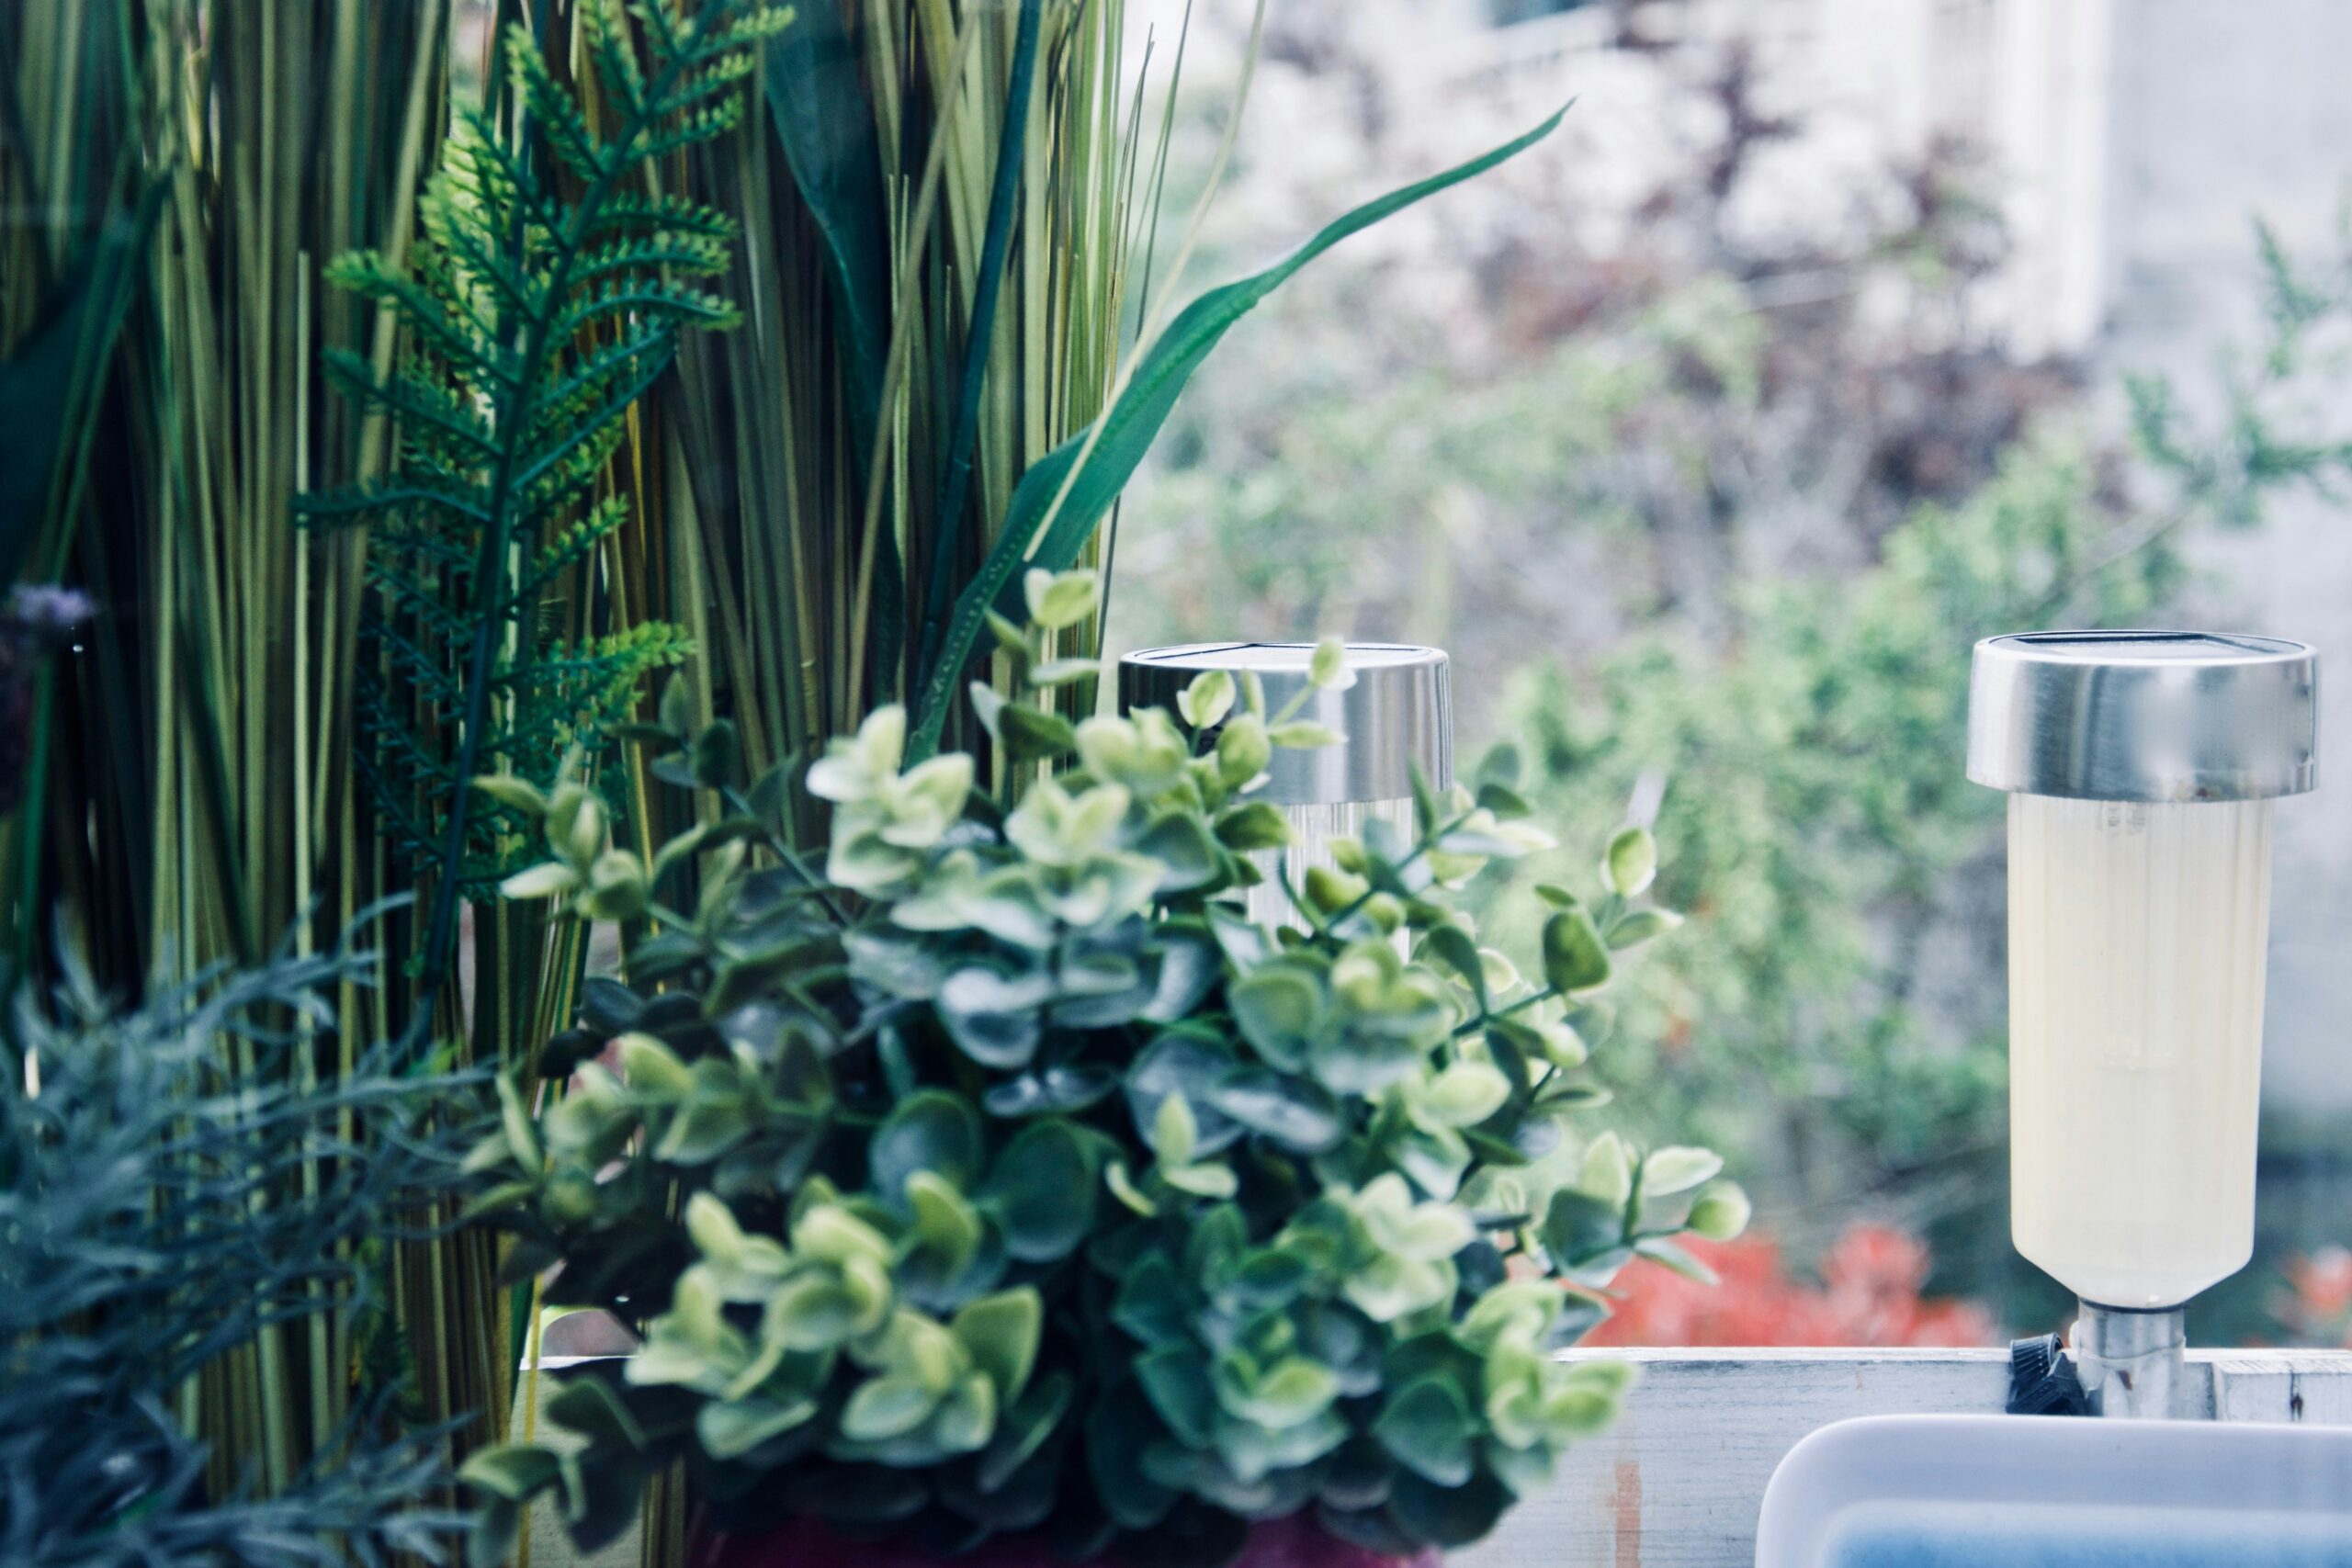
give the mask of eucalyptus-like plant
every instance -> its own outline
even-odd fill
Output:
[[[853,1535],[905,1532],[941,1551],[1042,1529],[1079,1551],[1143,1536],[1188,1562],[1226,1561],[1254,1521],[1311,1511],[1329,1532],[1385,1551],[1472,1541],[1615,1411],[1628,1370],[1551,1356],[1604,1314],[1600,1288],[1637,1252],[1696,1269],[1673,1235],[1736,1232],[1747,1202],[1704,1150],[1634,1151],[1579,1124],[1601,1097],[1579,1077],[1617,953],[1675,923],[1644,901],[1657,851],[1638,828],[1611,840],[1597,903],[1555,887],[1532,973],[1478,938],[1451,895],[1488,862],[1548,846],[1504,778],[1418,795],[1415,832],[1374,827],[1293,890],[1296,922],[1278,931],[1250,924],[1231,897],[1292,835],[1283,813],[1252,795],[1273,750],[1338,739],[1267,705],[1253,678],[1204,674],[1178,706],[1069,724],[1032,698],[1081,671],[1043,656],[1055,631],[1090,611],[1091,576],[1033,571],[1027,626],[993,622],[1023,696],[973,688],[985,725],[1013,755],[1061,764],[1015,801],[974,792],[972,759],[949,753],[907,767],[907,716],[886,706],[810,768],[807,786],[835,807],[821,874],[789,842],[782,778],[739,786],[727,725],[692,732],[683,690],[668,698],[657,772],[718,795],[705,826],[648,852],[614,844],[605,806],[576,779],[543,797],[507,778],[483,781],[510,808],[538,815],[552,858],[507,883],[510,896],[567,899],[572,918],[648,922],[623,984],[594,982],[582,1026],[550,1042],[541,1072],[572,1087],[537,1122],[513,1116],[475,1156],[503,1182],[484,1202],[517,1235],[517,1263],[554,1273],[550,1299],[606,1307],[643,1325],[640,1353],[567,1383],[548,1412],[585,1447],[493,1449],[465,1471],[491,1500],[481,1552],[495,1556],[532,1496],[555,1492],[582,1548],[620,1529],[639,1483],[679,1459],[725,1529],[807,1513]],[[691,910],[663,894],[697,856],[705,872]],[[1317,685],[1351,680],[1331,643],[1313,661]]]

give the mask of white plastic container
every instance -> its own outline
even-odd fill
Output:
[[[1757,1536],[1756,1568],[2352,1568],[2352,1429],[2196,1422],[2115,1422],[2037,1416],[1888,1416],[1840,1421],[1811,1433],[1783,1458],[1765,1492]]]
[[[2241,1268],[2251,1255],[2271,853],[2271,800],[2170,804],[2068,799],[2016,793],[2009,800],[2009,949],[2013,1239],[2022,1254],[2086,1301],[2136,1309],[2177,1305]]]

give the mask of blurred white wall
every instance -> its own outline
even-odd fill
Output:
[[[1702,30],[1751,35],[1770,51],[1774,80],[1826,127],[1787,154],[1789,200],[1828,187],[1833,165],[1918,152],[1937,134],[1958,134],[1988,152],[2015,252],[1983,301],[1986,326],[2019,355],[2083,355],[2111,383],[2124,373],[2167,372],[2193,408],[2233,344],[2250,353],[2261,335],[2252,224],[2267,220],[2292,252],[2329,259],[2341,254],[2352,164],[2352,99],[2343,72],[2352,54],[2352,0],[1701,0],[1689,24]],[[2311,640],[2324,650],[2322,793],[2281,807],[2266,1089],[2274,1111],[2324,1116],[2352,1110],[2352,515],[2323,498],[2298,493],[2277,502],[2257,535],[2199,540],[2195,558],[2211,574],[2191,604],[2211,624]],[[2340,435],[2352,426],[2352,397],[2321,397],[2315,424]],[[1590,8],[1545,23],[1565,41],[1602,20]]]
[[[2109,234],[2099,360],[2115,367],[2171,371],[2184,386],[2212,383],[2215,359],[2227,343],[2257,340],[2250,225],[2259,214],[2293,253],[2329,258],[2343,254],[2339,220],[2352,168],[2352,95],[2344,91],[2344,62],[2352,60],[2352,5],[2334,0],[2117,0],[2109,92]],[[2352,1111],[2352,513],[2318,497],[2294,496],[2273,508],[2267,526],[2251,537],[2208,540],[2199,556],[2219,580],[2205,594],[2211,618],[2314,642],[2323,650],[2321,792],[2280,808],[2266,1092],[2275,1111],[2323,1113]],[[2341,436],[2352,424],[2352,389],[2340,382],[2314,394],[2313,424]]]

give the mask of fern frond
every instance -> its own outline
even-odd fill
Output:
[[[600,471],[605,452],[596,450],[600,440],[617,432],[627,409],[666,371],[674,356],[673,341],[636,358],[627,377],[609,386],[587,388],[560,405],[561,420],[555,422],[544,446],[527,447],[515,481],[537,507],[554,506],[567,491],[562,485],[567,466],[576,468],[582,452],[597,451],[593,467]],[[545,495],[537,493],[540,486],[552,479],[555,482]]]
[[[477,107],[468,104],[456,107],[452,132],[441,171],[476,196],[486,210],[509,219],[519,214],[526,223],[545,231],[552,231],[560,217],[542,198],[540,184],[528,167],[505,145],[497,130]]]
[[[690,146],[719,139],[733,130],[741,122],[743,109],[740,96],[707,107],[695,109],[678,115],[667,130],[650,130],[636,143],[639,155],[649,159],[661,157]]]
[[[693,108],[726,96],[752,71],[755,63],[753,57],[746,55],[729,55],[690,78],[673,100],[674,107],[681,110]]]
[[[599,283],[616,276],[666,270],[698,275],[722,273],[729,265],[729,247],[724,240],[701,235],[656,231],[650,235],[609,243],[584,253],[573,265],[574,277],[583,284]]]
[[[486,295],[527,321],[537,321],[545,314],[546,301],[540,287],[501,254],[495,209],[479,194],[453,179],[435,177],[419,204],[420,220],[428,238],[448,255],[452,273],[469,297]]]
[[[528,28],[520,22],[509,24],[506,39],[511,86],[536,119],[537,130],[551,152],[582,180],[595,182],[610,173],[602,156],[603,144],[591,129],[575,98],[555,78]]]
[[[355,755],[364,755],[382,772],[397,776],[403,787],[402,795],[378,804],[385,810],[406,816],[422,806],[427,811],[443,792],[437,786],[454,783],[453,771],[435,750],[429,749],[419,737],[413,714],[395,710],[394,702],[408,700],[412,690],[371,671],[355,681],[355,722],[362,736],[373,743]]]
[[[602,85],[622,117],[635,117],[643,111],[646,83],[628,39],[623,15],[615,0],[585,0],[578,14],[590,57],[594,62]]]
[[[609,199],[593,220],[582,227],[582,237],[590,239],[612,232],[650,231],[699,235],[730,243],[740,236],[740,225],[731,217],[706,205],[678,195],[647,196],[627,192]]]
[[[467,625],[466,616],[450,606],[438,585],[419,581],[394,564],[372,559],[364,570],[362,580],[380,592],[396,609],[413,616],[420,625],[445,637],[461,636]],[[435,669],[433,661],[419,650],[417,666],[421,689]],[[435,684],[422,694],[444,698],[456,693],[457,682],[445,677],[447,687]]]
[[[605,680],[620,664],[634,664],[641,670],[678,663],[693,652],[691,640],[680,627],[665,623],[647,623],[568,649],[558,646],[526,667],[501,671],[492,678],[495,685],[503,690],[548,689],[562,691]]]
[[[792,21],[794,16],[789,6],[764,5],[729,13],[722,11],[697,16],[695,31],[682,51],[681,58],[691,63],[711,62],[727,55],[748,52],[756,58],[757,46],[782,32]]]
[[[516,491],[520,514],[536,518],[555,513],[592,493],[600,481],[610,460],[627,436],[624,423],[617,412],[599,423],[584,427],[567,437],[561,449],[531,465],[535,476]]]
[[[741,317],[730,302],[717,295],[695,290],[651,285],[619,284],[604,286],[574,302],[557,318],[554,330],[560,336],[570,337],[615,318],[667,321],[682,325],[720,330],[738,324]]]
[[[662,623],[649,623],[566,649],[559,649],[526,669],[501,673],[499,687],[514,696],[517,713],[506,743],[513,750],[537,749],[544,755],[558,756],[582,739],[600,734],[625,716],[648,674],[682,663],[694,653],[692,641],[681,628]]]
[[[554,423],[579,418],[579,412],[601,401],[606,390],[619,378],[636,377],[641,367],[657,363],[665,366],[674,350],[675,329],[667,323],[633,322],[614,341],[583,354],[548,388],[535,412],[535,422],[527,438],[534,446],[546,441]]]
[[[297,522],[307,526],[346,526],[381,523],[422,514],[447,513],[470,525],[484,525],[490,521],[488,499],[481,488],[428,473],[404,472],[395,477],[308,492],[294,502]]]
[[[516,822],[462,785],[497,758],[531,782],[550,785],[566,747],[594,744],[628,711],[645,675],[685,657],[685,633],[657,622],[571,646],[539,623],[538,604],[587,569],[629,515],[610,474],[631,407],[673,364],[680,333],[733,325],[735,308],[693,282],[725,274],[739,228],[731,218],[680,196],[645,194],[650,161],[739,124],[756,48],[787,16],[764,0],[645,0],[633,33],[616,0],[582,0],[574,14],[605,99],[594,124],[525,26],[511,28],[504,49],[516,102],[560,182],[537,175],[493,120],[462,107],[419,206],[419,233],[405,270],[365,251],[339,259],[329,275],[406,327],[407,355],[388,377],[344,355],[327,372],[342,392],[389,415],[398,436],[399,471],[371,485],[305,497],[300,514],[307,525],[368,524],[368,608],[355,682],[355,739],[378,819],[402,859],[436,877],[420,958],[427,999],[449,968],[458,903],[516,850]]]
[[[663,0],[631,0],[626,10],[645,28],[649,50],[658,68],[670,70],[678,64],[683,45],[679,29],[670,16],[671,6]]]
[[[419,280],[392,271],[379,252],[356,251],[337,258],[326,269],[327,281],[393,310],[420,344],[430,348],[452,367],[479,368],[492,378],[513,385],[516,378],[485,330],[485,324],[468,313],[452,313],[449,299]]]
[[[583,517],[552,536],[524,571],[516,591],[517,601],[532,601],[564,571],[589,559],[597,546],[625,525],[630,513],[627,497],[613,494],[595,504]]]
[[[470,575],[476,565],[469,551],[437,532],[402,527],[395,525],[379,525],[370,533],[369,545],[372,552],[380,547],[382,553],[434,565],[447,578]]]
[[[431,704],[449,704],[463,696],[463,683],[458,675],[446,669],[436,649],[398,630],[395,624],[379,616],[372,618],[361,630],[361,646],[391,673],[401,676],[414,696]],[[448,771],[437,764],[426,772],[437,778]]]
[[[466,399],[408,367],[379,382],[365,358],[338,347],[322,353],[322,365],[331,382],[356,402],[383,410],[402,421],[404,433],[422,427],[430,429],[476,461],[495,457],[499,449],[491,429]]]

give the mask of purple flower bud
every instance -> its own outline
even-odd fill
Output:
[[[19,584],[10,594],[4,615],[15,631],[45,639],[61,636],[92,616],[96,609],[90,596],[79,589],[55,584]]]

